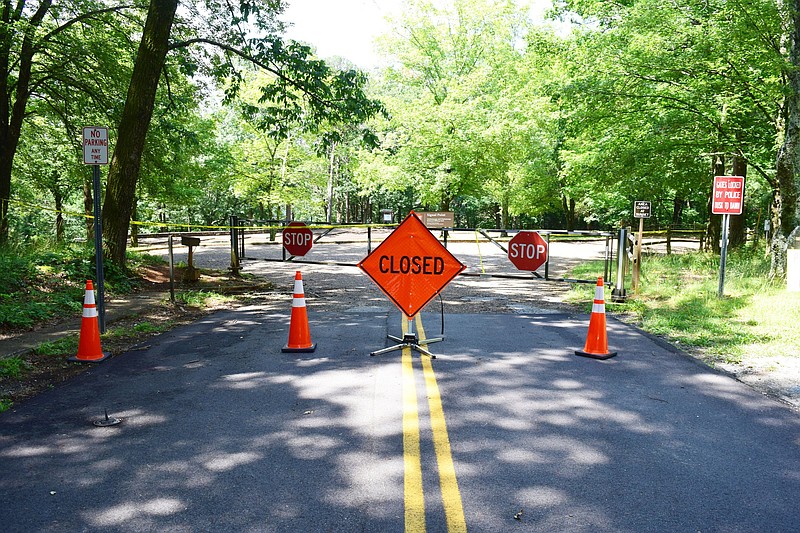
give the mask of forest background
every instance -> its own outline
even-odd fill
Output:
[[[124,266],[127,243],[137,232],[225,225],[232,214],[266,224],[293,219],[330,223],[381,222],[380,210],[453,210],[461,227],[610,229],[631,223],[634,200],[653,202],[652,229],[702,228],[708,248],[719,251],[720,219],[709,211],[713,175],[746,175],[745,212],[731,221],[732,247],[769,227],[772,277],[785,276],[786,250],[797,234],[800,113],[800,0],[557,1],[549,15],[570,24],[558,30],[531,22],[528,10],[510,0],[409,1],[379,42],[385,65],[362,73],[342,58],[318,59],[309,46],[284,39],[283,1],[153,0],[125,4],[104,0],[4,0],[0,29],[0,244],[14,245],[93,238],[91,171],[82,164],[81,129],[88,125],[108,125],[112,156],[103,188],[103,234],[108,260]]]

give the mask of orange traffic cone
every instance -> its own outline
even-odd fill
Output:
[[[576,355],[604,360],[617,355],[617,352],[609,352],[607,339],[603,279],[603,277],[598,278],[590,321],[586,343],[583,351],[575,351]]]
[[[287,345],[282,350],[282,352],[314,352],[316,347],[311,341],[301,272],[297,270],[294,285],[289,337]]]
[[[87,279],[86,285],[81,328],[79,339],[79,344],[77,356],[69,358],[70,361],[99,363],[109,357],[108,353],[103,353],[101,348],[97,309],[95,303],[94,291],[92,281]]]

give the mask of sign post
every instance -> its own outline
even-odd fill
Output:
[[[427,339],[420,342],[413,330],[413,317],[418,313],[453,279],[466,267],[446,249],[423,223],[413,210],[403,221],[381,244],[359,263],[359,268],[370,277],[408,319],[408,332],[401,337],[388,336],[400,344],[372,352],[372,356],[408,347],[420,353],[434,357],[423,346],[443,339]]]
[[[636,244],[635,259],[632,276],[632,283],[635,293],[639,294],[639,289],[642,249],[644,219],[651,216],[651,201],[634,201],[634,218],[639,218],[639,227]]]
[[[103,264],[102,229],[100,196],[101,192],[100,165],[108,165],[108,129],[104,127],[83,127],[83,164],[92,165],[93,175],[94,238],[95,242],[98,322],[100,333],[105,333],[104,275]]]
[[[723,214],[719,284],[718,289],[718,297],[723,297],[724,291],[724,283],[726,263],[730,215],[741,215],[743,210],[744,176],[715,176],[712,191],[712,214]]]

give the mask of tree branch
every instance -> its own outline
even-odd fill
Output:
[[[286,76],[280,69],[261,60],[233,46],[217,41],[211,39],[198,37],[174,43],[167,48],[171,51],[180,48],[187,47],[196,44],[206,44],[234,54],[271,73],[281,80],[294,88],[299,90],[305,94],[312,100],[322,105],[328,105],[333,102],[323,99],[308,91],[300,84]]]

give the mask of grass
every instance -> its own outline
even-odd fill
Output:
[[[101,339],[121,339],[134,338],[144,334],[155,334],[164,332],[169,330],[173,325],[172,321],[167,320],[159,323],[154,323],[149,321],[145,321],[135,324],[130,327],[113,327],[108,329],[101,337]]]
[[[55,341],[42,343],[33,349],[34,353],[38,355],[50,356],[73,355],[77,354],[79,341],[79,335],[68,335]]]
[[[20,378],[22,375],[27,366],[26,362],[22,359],[18,357],[12,357],[0,360],[0,377]],[[0,412],[2,412],[2,406],[0,406]]]
[[[702,252],[673,255],[648,255],[642,259],[642,273],[639,295],[628,289],[628,300],[624,303],[612,303],[607,289],[606,302],[607,310],[635,322],[644,330],[664,337],[685,348],[698,350],[710,362],[741,362],[744,357],[798,356],[796,347],[800,345],[800,332],[796,326],[800,318],[800,294],[787,292],[783,281],[773,282],[769,280],[769,260],[760,252],[744,250],[728,254],[723,297],[718,297],[719,281],[719,256]],[[602,262],[580,265],[573,273],[576,277],[602,274]],[[591,301],[593,288],[574,287],[570,297],[573,302]],[[625,287],[630,287],[630,276]]]
[[[191,290],[177,292],[175,295],[175,299],[177,303],[193,307],[205,307],[211,305],[216,302],[227,302],[235,300],[235,297],[224,295],[213,291]]]

